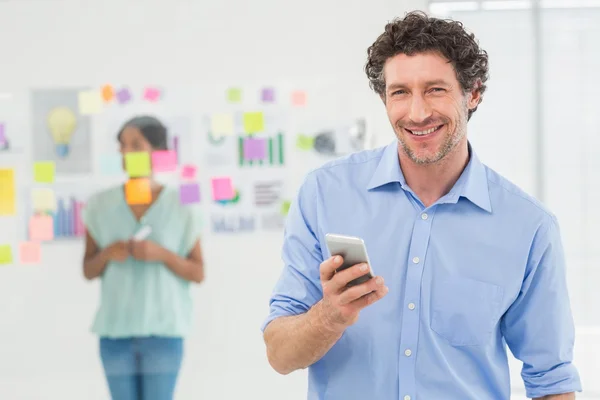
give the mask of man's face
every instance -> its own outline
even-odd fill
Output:
[[[453,150],[466,136],[468,110],[475,107],[479,101],[479,95],[477,91],[465,95],[458,81],[453,66],[443,57],[437,53],[429,52],[410,56],[399,54],[387,60],[384,66],[384,75],[386,84],[385,93],[383,97],[389,119],[406,155],[417,164],[432,164],[441,160]]]

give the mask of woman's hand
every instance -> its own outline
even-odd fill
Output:
[[[129,243],[130,250],[133,257],[139,260],[146,261],[164,261],[166,252],[166,250],[162,247],[156,243],[148,240],[138,241],[132,239]]]
[[[109,245],[106,249],[106,253],[109,261],[114,261],[123,262],[130,256],[130,252],[129,243],[126,241],[117,241]]]

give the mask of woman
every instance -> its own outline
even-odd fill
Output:
[[[84,212],[84,219],[87,231],[83,271],[88,280],[101,277],[101,301],[92,330],[100,336],[100,353],[112,398],[116,400],[163,400],[172,399],[183,352],[183,337],[189,332],[192,315],[192,301],[189,288],[191,282],[200,283],[204,278],[203,261],[196,220],[191,209],[180,204],[178,192],[159,184],[150,177],[152,196],[151,204],[142,205],[128,205],[122,185],[96,194],[88,202]],[[126,123],[117,135],[122,155],[131,152],[148,152],[167,149],[167,130],[161,122],[151,116],[135,117]],[[150,235],[143,240],[133,240],[132,236],[146,225],[152,229]]]

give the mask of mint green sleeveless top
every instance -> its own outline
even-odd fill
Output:
[[[162,263],[140,261],[131,257],[123,262],[109,262],[101,278],[101,301],[93,324],[92,331],[102,337],[119,338],[152,336],[183,337],[189,332],[192,318],[192,300],[190,290],[190,282],[176,275]],[[178,191],[166,186],[138,223],[127,203],[122,186],[99,192],[89,200],[83,212],[83,220],[89,233],[101,250],[116,241],[129,239],[144,225],[149,225],[153,231],[147,239],[155,242],[182,257],[187,257],[199,237],[199,226],[196,212],[192,206],[181,205]]]

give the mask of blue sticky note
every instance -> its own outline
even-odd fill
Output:
[[[109,154],[103,154],[100,156],[99,165],[101,174],[109,176],[114,176],[123,174],[123,162],[121,154],[117,153],[111,153]]]

